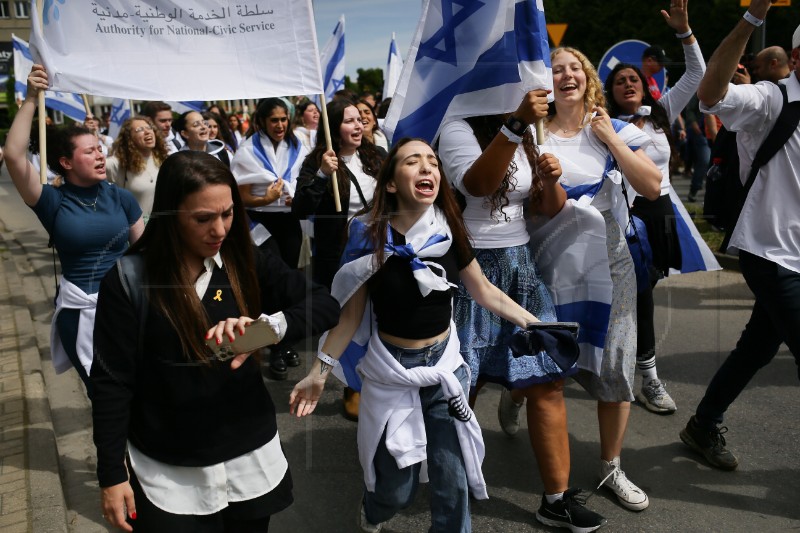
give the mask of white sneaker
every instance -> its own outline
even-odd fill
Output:
[[[675,403],[665,388],[665,383],[657,379],[652,379],[647,384],[643,383],[641,391],[637,398],[649,411],[662,414],[670,414],[676,412],[677,408]]]
[[[362,497],[359,514],[359,527],[361,532],[366,533],[379,533],[382,528],[382,523],[376,524],[371,524],[367,519],[365,513],[363,499]]]
[[[611,462],[607,461],[601,460],[600,476],[602,480],[598,488],[604,485],[613,491],[622,505],[627,508],[634,511],[639,511],[643,510],[649,506],[649,500],[647,495],[642,490],[629,480],[624,472],[620,468],[620,457],[615,457]]]
[[[503,431],[509,436],[513,436],[518,432],[520,424],[520,410],[524,402],[517,404],[513,399],[509,390],[503,388],[501,392],[501,397],[498,406],[498,420]]]

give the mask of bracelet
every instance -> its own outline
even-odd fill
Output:
[[[749,10],[744,13],[743,18],[746,21],[756,27],[760,27],[764,22],[764,20],[758,18],[751,14]]]
[[[514,133],[504,124],[499,131],[506,136],[511,143],[520,144],[524,141],[522,137]]]
[[[320,359],[323,363],[327,364],[332,367],[336,367],[339,363],[338,361],[329,355],[322,352],[317,353],[317,358]]]
[[[678,34],[678,33],[675,34],[676,38],[680,39],[684,39],[690,37],[693,33],[691,29],[690,28],[687,32]]]

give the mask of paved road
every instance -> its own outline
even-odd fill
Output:
[[[800,460],[797,453],[800,430],[796,365],[786,349],[759,374],[728,415],[728,441],[741,460],[738,472],[718,472],[698,462],[677,437],[711,376],[735,342],[748,317],[753,300],[738,272],[722,272],[676,276],[662,282],[656,292],[659,374],[680,406],[676,416],[657,416],[634,404],[623,454],[623,468],[651,497],[650,509],[636,514],[621,508],[605,491],[598,491],[588,505],[610,519],[607,531],[777,531],[800,529]],[[18,199],[5,173],[0,178],[0,229],[6,244],[0,248],[5,264],[17,266],[18,278],[8,289],[17,293],[16,305],[29,309],[31,319],[22,325],[38,347],[58,454],[58,467],[39,459],[39,447],[26,440],[28,477],[40,485],[28,484],[29,523],[33,532],[59,531],[57,520],[65,514],[64,531],[87,533],[107,531],[99,514],[88,403],[75,372],[54,376],[49,359],[48,331],[53,289],[52,262],[45,236],[34,216]],[[352,532],[362,483],[355,442],[356,425],[340,417],[341,386],[332,382],[314,416],[303,420],[290,418],[287,407],[289,391],[311,359],[314,347],[307,343],[302,367],[290,370],[289,381],[266,383],[278,407],[278,423],[295,481],[295,505],[272,520],[274,532]],[[473,528],[475,532],[548,531],[534,520],[542,488],[524,426],[517,438],[508,438],[500,431],[495,414],[500,389],[490,385],[480,394],[476,411],[483,428],[487,452],[484,468],[491,499],[473,504]],[[567,389],[573,485],[589,489],[596,483],[599,449],[594,403],[573,383]],[[423,486],[414,505],[387,524],[385,531],[394,533],[426,531],[428,525],[427,492]],[[44,503],[36,494],[55,487],[62,490],[67,512],[58,507],[58,497]],[[52,526],[30,520],[31,514],[49,511],[57,518]],[[25,389],[27,409],[42,405],[29,397],[36,389]],[[3,483],[0,476],[0,504],[4,504]],[[3,372],[20,372],[4,365]]]

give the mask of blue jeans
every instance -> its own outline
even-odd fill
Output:
[[[709,428],[722,422],[724,413],[735,400],[759,369],[767,365],[775,356],[782,342],[786,342],[798,365],[798,375],[800,379],[800,275],[765,259],[740,250],[740,267],[745,280],[756,297],[751,317],[734,349],[713,377],[696,411],[698,423],[702,426]]]
[[[419,388],[427,439],[427,459],[431,498],[430,508],[432,517],[431,532],[471,532],[471,526],[467,477],[455,424],[460,423],[448,413],[448,404],[440,385]],[[395,460],[385,447],[385,433],[379,444],[373,462],[376,472],[375,492],[364,491],[364,507],[367,520],[374,525],[390,520],[398,511],[411,506],[419,484],[420,463],[399,470]],[[420,349],[404,349],[382,340],[383,344],[398,360],[403,367],[434,366],[444,352],[448,339]],[[465,367],[459,367],[454,374],[459,380],[464,390],[468,388],[468,376]]]
[[[694,194],[703,188],[710,163],[711,151],[708,140],[702,133],[698,134],[691,130],[687,134],[690,145],[692,165],[692,176],[690,188],[690,193]]]

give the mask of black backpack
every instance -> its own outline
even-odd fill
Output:
[[[786,143],[794,133],[800,123],[800,101],[789,103],[786,88],[783,84],[778,84],[783,98],[783,106],[775,124],[756,153],[747,179],[743,187],[739,178],[739,169],[738,152],[734,151],[731,158],[730,145],[726,151],[728,160],[725,165],[724,193],[722,197],[723,207],[717,212],[724,213],[724,227],[726,234],[719,251],[724,253],[727,249],[733,232],[749,192],[760,169],[769,162],[772,158]],[[735,135],[727,132],[726,137],[732,137],[735,142]],[[723,138],[722,142],[731,143],[730,139]],[[717,152],[722,154],[723,147]],[[712,161],[714,157],[714,152],[712,148]]]
[[[706,189],[703,206],[703,216],[712,226],[721,231],[726,231],[735,224],[738,217],[736,206],[744,188],[739,176],[739,159],[737,149],[737,135],[722,126],[716,137],[711,150],[711,165],[707,174]]]

